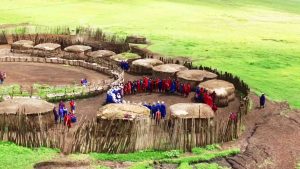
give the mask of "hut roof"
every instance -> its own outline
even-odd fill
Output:
[[[217,75],[211,72],[203,70],[198,70],[195,69],[191,70],[185,70],[177,72],[177,77],[182,79],[195,81],[199,81],[199,82],[203,81],[207,79],[213,79],[217,77]]]
[[[87,51],[93,49],[89,46],[81,45],[71,45],[73,46],[69,46],[63,49],[67,52],[70,52],[79,53]]]
[[[231,83],[223,80],[213,79],[214,80],[210,80],[200,83],[199,86],[204,88],[210,91],[210,92],[215,91],[217,95],[226,95],[234,93],[235,89],[234,85]]]
[[[147,58],[145,59],[139,59],[132,62],[132,65],[136,65],[145,67],[150,68],[154,67],[155,66],[163,64],[163,62],[157,59]]]
[[[41,114],[51,112],[54,106],[54,105],[43,100],[30,98],[13,98],[15,99],[6,100],[2,102],[0,102],[0,114],[16,114],[17,112],[24,113],[28,115],[38,114],[41,113]]]
[[[27,40],[20,40],[15,42],[11,45],[16,46],[20,46],[29,47],[33,47],[34,43],[33,41]]]
[[[188,68],[184,66],[177,64],[162,64],[164,65],[160,65],[153,67],[153,70],[158,72],[162,72],[175,73],[179,71],[188,70]]]
[[[87,56],[95,58],[105,57],[109,57],[115,55],[116,55],[116,53],[112,51],[108,50],[99,50],[95,51],[87,53]]]
[[[34,49],[36,49],[48,51],[52,51],[60,48],[62,46],[60,44],[52,43],[41,43],[43,44],[39,44],[35,46],[34,45]]]
[[[199,103],[178,103],[170,106],[171,116],[177,118],[197,118],[204,119],[213,118],[214,116],[214,112],[207,104]]]
[[[150,113],[150,110],[147,108],[141,105],[133,104],[108,104],[102,107],[101,107],[97,113],[97,118],[104,119],[112,120],[117,119],[131,120],[141,118],[148,118]]]
[[[126,53],[123,53],[116,55],[110,57],[110,59],[120,62],[120,61],[125,60],[125,61],[130,60],[140,59],[142,57],[134,53],[124,52]]]

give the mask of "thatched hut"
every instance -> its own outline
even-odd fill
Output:
[[[140,59],[133,61],[131,66],[130,71],[134,73],[145,74],[152,74],[153,68],[155,66],[162,65],[163,63],[163,62],[157,59],[147,58],[143,59]]]
[[[174,78],[176,77],[176,73],[180,71],[187,70],[188,70],[188,68],[184,66],[176,64],[162,64],[164,65],[160,65],[153,67],[153,75],[154,77],[167,78],[169,77]]]
[[[90,46],[80,45],[71,45],[73,46],[69,46],[65,48],[64,49],[65,52],[63,57],[67,59],[78,60],[86,60],[87,58],[86,53],[87,55],[87,53],[92,51],[92,48]]]
[[[112,51],[108,50],[98,50],[96,51],[88,52],[87,55],[88,56],[87,61],[96,63],[101,62],[102,59],[106,60],[110,60],[108,59],[112,56],[117,54],[116,53]]]
[[[197,87],[199,83],[204,81],[213,79],[217,78],[217,75],[214,73],[208,71],[202,70],[198,70],[194,69],[192,70],[185,70],[177,72],[177,78],[180,82],[185,83],[190,83],[192,87],[193,88]]]
[[[222,80],[212,79],[214,80],[209,80],[199,84],[199,87],[202,87],[206,89],[210,93],[212,93],[214,90],[216,93],[216,104],[221,107],[228,106],[229,102],[233,101],[235,98],[235,88],[233,84],[229,82]]]
[[[127,43],[142,44],[146,44],[147,43],[146,38],[146,37],[138,35],[129,35],[131,36],[127,36],[125,42]]]
[[[144,144],[148,139],[148,134],[150,126],[151,126],[150,111],[149,109],[141,105],[133,104],[108,104],[99,109],[97,113],[97,122],[100,128],[105,129],[98,133],[99,139],[103,141],[106,145],[102,145],[101,151],[106,152],[126,152],[144,149],[150,148],[148,144]],[[138,134],[142,132],[144,134]]]
[[[173,138],[174,143],[177,148],[186,149],[190,149],[193,147],[206,145],[207,143],[211,143],[210,138],[212,134],[210,130],[214,124],[213,121],[214,116],[214,112],[208,105],[200,103],[179,103],[170,106],[171,115],[170,122],[171,126],[176,134]]]
[[[122,61],[127,61],[130,65],[134,60],[141,59],[141,56],[139,55],[138,54],[125,52],[126,53],[121,53],[110,57],[111,60],[117,64],[118,64]]]
[[[41,43],[43,44],[39,44],[35,46],[34,46],[32,55],[40,57],[58,57],[61,50],[61,46],[60,44],[52,43]]]
[[[31,53],[34,46],[34,42],[29,40],[21,40],[14,42],[11,46],[11,51],[17,53]]]
[[[0,126],[4,126],[3,125],[7,127],[11,130],[17,130],[26,126],[20,126],[22,120],[25,120],[33,129],[38,130],[41,128],[48,127],[52,126],[54,123],[54,119],[52,111],[54,106],[54,105],[45,101],[39,99],[27,98],[13,98],[15,99],[11,99],[0,102]]]

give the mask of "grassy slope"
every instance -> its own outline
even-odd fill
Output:
[[[0,142],[0,169],[28,169],[33,168],[34,164],[39,162],[49,160],[58,154],[58,151],[53,149],[45,148],[32,149],[19,146],[16,145],[12,143],[4,142]]]
[[[193,63],[208,65],[231,72],[240,76],[254,89],[258,92],[264,92],[270,97],[276,100],[287,100],[294,106],[300,107],[300,96],[298,87],[300,83],[300,0],[228,0],[224,1],[218,0],[124,0],[54,0],[49,2],[41,0],[1,0],[0,5],[0,24],[9,23],[22,23],[26,22],[43,25],[70,25],[99,26],[107,30],[121,35],[132,34],[140,34],[148,36],[153,44],[150,49],[168,55],[179,55],[190,56],[197,60]]]

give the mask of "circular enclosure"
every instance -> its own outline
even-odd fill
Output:
[[[180,82],[185,83],[190,83],[193,88],[197,87],[197,85],[201,82],[212,79],[217,78],[217,75],[211,72],[203,70],[185,70],[177,72],[177,78]]]
[[[199,87],[202,87],[206,89],[210,93],[216,92],[216,102],[217,106],[227,106],[229,103],[235,99],[235,88],[233,84],[229,82],[222,80],[212,79],[214,80],[209,80],[199,84]]]
[[[163,63],[163,62],[157,59],[147,58],[145,59],[140,59],[133,61],[131,66],[130,71],[134,73],[145,74],[152,74],[153,68],[155,66],[162,65]]]
[[[176,73],[180,71],[187,70],[188,70],[188,68],[184,66],[176,64],[165,64],[161,65],[153,67],[153,75],[154,77],[165,78],[172,77],[170,78],[175,78]]]
[[[171,117],[174,118],[191,119],[191,118],[198,119],[207,119],[214,118],[214,112],[207,104],[199,103],[178,103],[170,106]]]
[[[141,105],[133,104],[108,104],[102,107],[101,107],[97,113],[97,119],[100,120],[102,119],[106,120],[111,120],[120,119],[127,120],[140,119],[149,118],[150,112],[151,111],[147,108]]]
[[[116,55],[110,57],[111,60],[118,64],[119,63],[122,61],[128,61],[126,62],[130,63],[135,60],[140,59],[141,59],[141,56],[138,55],[134,53],[130,53],[124,52],[126,53],[123,53]]]

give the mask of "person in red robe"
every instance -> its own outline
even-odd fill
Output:
[[[137,82],[137,91],[140,92],[141,92],[141,88],[140,81],[139,79]]]
[[[144,91],[148,91],[147,90],[149,83],[148,85],[149,81],[149,80],[146,76],[145,78],[144,76],[143,81],[144,87],[143,85],[144,89],[143,87]]]

